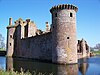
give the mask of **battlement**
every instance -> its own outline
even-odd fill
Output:
[[[76,6],[68,4],[63,4],[61,5],[53,6],[50,10],[51,14],[53,12],[51,11],[57,10],[66,9],[70,10],[71,9],[75,10],[77,13],[78,9]]]

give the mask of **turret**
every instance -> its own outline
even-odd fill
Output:
[[[7,27],[7,47],[6,45],[7,49],[6,47],[7,51],[7,56],[12,56],[13,55],[14,45],[14,40],[15,28],[17,26],[13,26],[12,23],[12,18],[9,18],[9,25]]]
[[[77,63],[77,44],[76,29],[76,13],[78,9],[77,7],[72,5],[67,4],[63,5],[65,4],[61,5],[55,6],[50,9],[51,15],[52,13],[52,28],[51,26],[52,30],[52,40],[53,38],[52,42],[53,46],[52,47],[52,61],[53,63],[68,64]]]

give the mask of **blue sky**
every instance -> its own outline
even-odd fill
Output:
[[[95,44],[100,43],[100,0],[0,0],[0,33],[5,37],[5,41],[6,39],[7,32],[6,28],[9,23],[9,18],[11,17],[13,18],[13,22],[19,18],[21,18],[25,20],[25,19],[29,18],[35,22],[38,28],[44,30],[45,28],[45,22],[48,21],[51,25],[51,15],[49,11],[52,6],[60,4],[73,4],[77,6],[78,7],[77,18],[77,39],[81,39],[83,38],[87,41],[90,46],[94,46]]]

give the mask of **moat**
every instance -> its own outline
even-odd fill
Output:
[[[78,64],[70,65],[59,65],[53,64],[46,62],[39,61],[27,59],[17,58],[12,58],[0,57],[0,69],[7,70],[11,70],[9,69],[14,68],[14,70],[19,71],[21,70],[19,69],[23,68],[24,71],[29,70],[30,72],[34,72],[34,71],[38,72],[45,73],[45,75],[50,75],[48,74],[53,73],[53,75],[100,75],[100,56],[95,56],[90,58],[84,59],[79,60]]]

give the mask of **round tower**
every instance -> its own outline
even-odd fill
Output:
[[[52,62],[57,63],[64,64],[77,63],[77,44],[76,29],[76,13],[78,9],[76,6],[67,4],[65,4],[61,5],[55,6],[50,9],[50,11],[52,15],[52,28],[51,26],[52,30],[52,40],[53,38],[52,42],[53,46],[52,47]]]
[[[12,25],[12,18],[9,18],[9,26],[7,26],[7,44],[6,48],[7,52],[7,56],[12,56],[13,55],[14,47],[14,36],[15,32],[14,34],[15,30],[15,26]]]

